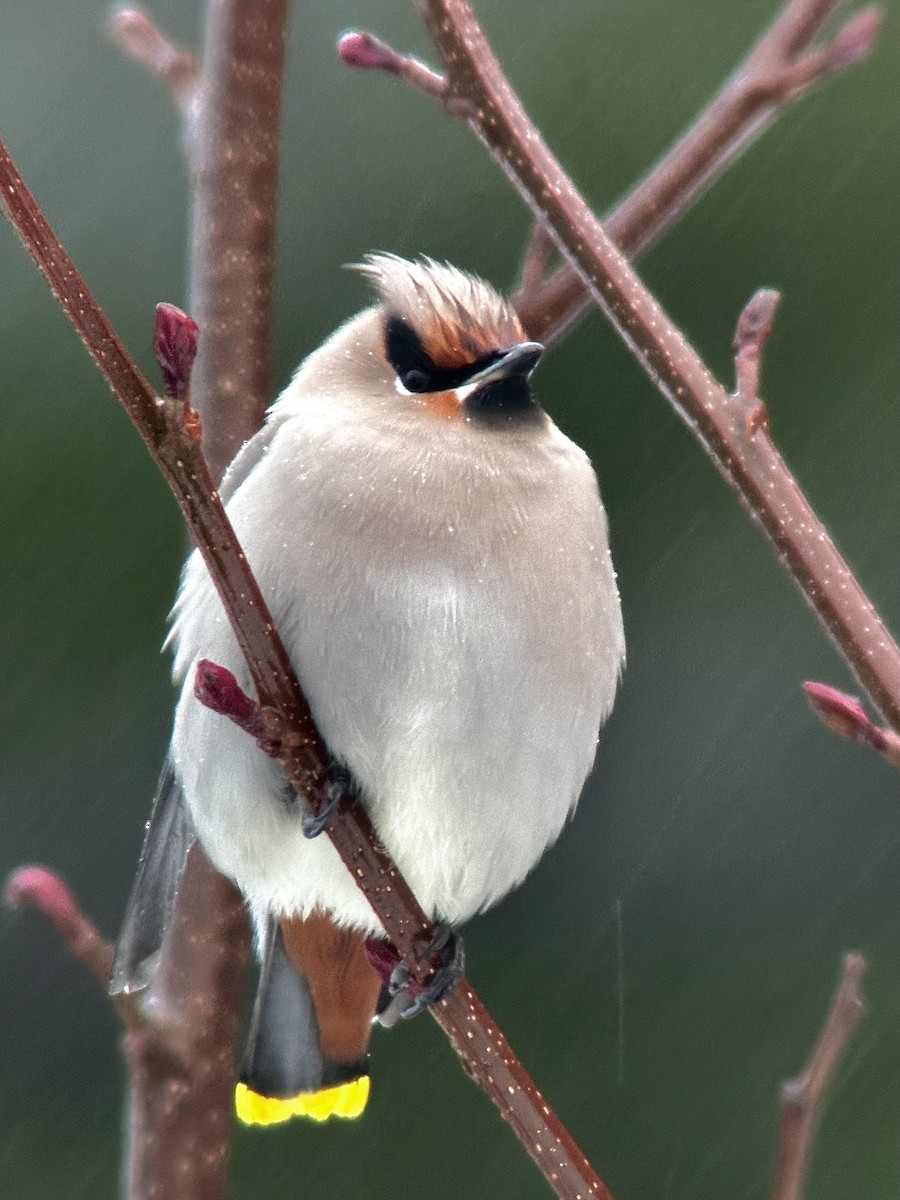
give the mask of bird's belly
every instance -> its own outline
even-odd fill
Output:
[[[368,577],[342,589],[344,603],[294,606],[279,622],[320,729],[333,755],[347,766],[359,784],[379,836],[429,915],[457,924],[496,901],[522,879],[561,830],[593,760],[599,726],[612,700],[619,658],[602,654],[602,614],[583,604],[568,623],[551,633],[530,622],[519,591],[494,584],[461,589],[457,579],[402,572],[402,587]],[[234,878],[253,906],[289,913],[328,909],[343,923],[379,933],[380,925],[325,835],[311,842],[303,836],[297,807],[287,802],[281,770],[228,721],[200,706],[187,685],[179,705],[173,748],[198,835],[218,867]],[[199,651],[245,674],[229,634],[221,630],[220,646]]]

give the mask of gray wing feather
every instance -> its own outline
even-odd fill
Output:
[[[113,994],[141,990],[151,981],[164,935],[171,915],[188,852],[196,836],[171,764],[167,759],[160,776],[144,841],[136,877],[128,903],[121,933],[118,942],[110,989]]]
[[[223,503],[227,504],[264,457],[285,418],[270,415],[264,426],[241,447],[227,469],[218,490]]]
[[[269,915],[265,929],[259,929],[261,949],[260,977],[240,1079],[257,1093],[269,1097],[287,1098],[322,1087],[329,1071],[319,1048],[319,1033],[312,996],[306,979],[296,971],[288,959],[278,923]]]

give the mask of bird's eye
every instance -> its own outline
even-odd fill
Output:
[[[411,369],[404,372],[400,375],[400,381],[407,390],[415,393],[424,392],[429,390],[429,382],[428,377],[424,371],[417,369]]]

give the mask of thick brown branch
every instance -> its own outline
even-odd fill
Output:
[[[803,686],[813,711],[828,728],[842,736],[873,749],[895,767],[900,768],[900,734],[889,728],[877,725],[869,718],[859,700],[825,684],[807,681]]]
[[[728,394],[645,287],[551,153],[511,89],[466,0],[426,0],[425,18],[448,72],[449,94],[462,98],[470,108],[469,124],[516,186],[537,219],[544,222],[642,366],[693,431],[754,518],[762,525],[779,556],[864,687],[894,727],[900,729],[900,651],[773,445],[756,403]]]
[[[866,964],[861,955],[849,954],[843,960],[842,976],[824,1028],[803,1073],[799,1077],[784,1084],[781,1095],[781,1124],[775,1183],[770,1200],[802,1200],[806,1172],[812,1140],[824,1097],[841,1056],[864,1012],[864,1003],[858,986]]]
[[[139,1005],[140,1023],[127,1031],[124,1043],[131,1079],[128,1119],[129,1152],[126,1157],[126,1193],[130,1200],[219,1200],[227,1192],[227,1170],[233,1121],[234,1048],[239,1029],[248,952],[245,906],[238,890],[212,867],[198,844],[190,851],[157,969],[148,991],[131,998]]]
[[[287,0],[209,0],[203,66],[188,142],[195,192],[191,237],[190,310],[204,334],[194,377],[194,396],[206,429],[205,454],[217,479],[243,443],[258,429],[271,398],[271,314],[280,115]]]
[[[280,738],[278,759],[291,781],[317,814],[326,800],[326,751],[267,609],[218,496],[183,401],[156,399],[112,332],[82,279],[45,221],[33,238],[21,225],[22,214],[35,214],[36,206],[0,142],[0,194],[29,251],[46,275],[53,271],[64,281],[59,290],[66,312],[84,314],[79,330],[104,330],[102,347],[88,345],[110,382],[121,377],[129,384],[127,407],[144,440],[176,496],[212,576],[243,651],[261,704],[276,711],[293,736]],[[609,1194],[537,1089],[465,979],[454,993],[433,1010],[468,1066],[522,1138],[561,1197],[593,1196],[608,1200]],[[419,984],[429,982],[433,969],[427,950],[435,932],[401,875],[378,844],[363,807],[342,808],[326,826],[331,839]],[[202,853],[192,852],[177,902],[192,931],[169,938],[152,991],[154,1018],[173,1012],[178,1023],[178,1004],[170,999],[188,971],[213,967],[227,973],[225,1034],[216,1044],[223,1053],[236,1006],[226,1004],[237,966],[217,953],[210,960],[191,951],[198,943],[197,921],[204,922],[204,935],[218,946],[226,945],[218,921],[235,921],[235,889],[210,869]],[[165,1089],[146,1095],[139,1076],[132,1125],[136,1137],[152,1139],[132,1162],[132,1196],[155,1195],[153,1179],[171,1179],[163,1162],[153,1163],[168,1145],[153,1138],[152,1128],[166,1099],[182,1108],[198,1095],[196,1070],[189,1087],[172,1070],[172,1044],[160,1066],[158,1044],[147,1045],[139,1039],[129,1051],[147,1055]],[[218,1141],[208,1155],[212,1165],[203,1198],[218,1196],[227,1141]],[[194,1017],[214,980],[206,978],[178,994],[195,998]],[[231,1117],[221,1103],[211,1102],[218,1128]],[[205,1083],[224,1086],[224,1069]],[[198,1127],[191,1124],[188,1142],[193,1145]],[[171,1190],[167,1197],[190,1194]],[[182,1162],[181,1141],[175,1159]],[[116,354],[99,352],[108,345]]]

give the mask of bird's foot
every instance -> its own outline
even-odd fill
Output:
[[[453,990],[464,974],[465,968],[464,940],[446,924],[435,924],[434,934],[423,955],[424,960],[432,962],[433,974],[429,983],[423,986],[412,978],[408,967],[403,961],[399,962],[392,972],[388,984],[388,990],[393,998],[380,1019],[384,1025],[386,1017],[393,1012],[393,1022],[399,1017],[410,1019],[441,1000]]]
[[[326,797],[324,804],[317,814],[312,812],[304,796],[300,798],[304,809],[301,818],[301,827],[306,838],[315,838],[321,834],[345,797],[355,805],[359,800],[352,776],[345,768],[333,762],[329,766],[325,785]]]

